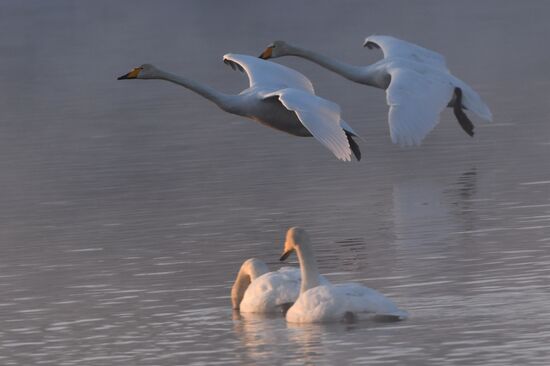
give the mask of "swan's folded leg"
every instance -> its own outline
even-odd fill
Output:
[[[469,136],[473,137],[474,133],[474,126],[467,116],[463,109],[462,100],[462,91],[460,88],[456,87],[454,91],[454,101],[453,110],[456,117],[460,125],[463,129]]]

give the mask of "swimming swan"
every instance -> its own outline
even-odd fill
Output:
[[[299,260],[302,278],[299,297],[286,314],[286,320],[291,323],[305,323],[343,321],[352,321],[371,318],[379,316],[388,317],[398,320],[406,319],[409,315],[404,311],[400,310],[393,302],[377,291],[356,283],[339,284],[335,285],[328,284],[321,284],[318,279],[319,275],[315,258],[307,233],[301,228],[293,227],[287,231],[283,254],[279,260],[283,261],[295,250]]]
[[[300,290],[300,284],[301,278],[299,269],[290,267],[284,267],[275,272],[270,272],[266,264],[257,258],[252,258],[247,260],[242,264],[232,288],[231,292],[232,308],[244,313],[266,313],[285,312],[295,301],[298,297]],[[318,280],[323,283],[328,283],[323,277]]]
[[[452,107],[459,124],[468,135],[473,136],[474,126],[463,110],[469,110],[485,120],[492,121],[492,114],[488,107],[471,87],[451,74],[446,65],[444,57],[440,54],[419,46],[390,36],[375,35],[365,38],[364,47],[382,49],[385,58],[369,66],[356,66],[347,64],[309,50],[290,45],[282,41],[276,41],[267,47],[259,58],[266,59],[290,55],[307,59],[352,81],[386,90],[387,103],[390,107],[389,116],[390,135],[393,142],[403,145],[419,145],[425,137],[438,124],[440,113],[447,107]]]
[[[149,64],[145,64],[118,78],[118,80],[133,79],[159,79],[169,81],[187,88],[212,101],[224,111],[252,119],[269,127],[297,136],[313,136],[333,153],[339,160],[350,161],[352,152],[359,161],[361,156],[360,149],[352,138],[357,135],[349,125],[340,118],[340,107],[336,104],[315,95],[311,82],[303,75],[287,67],[251,56],[235,54],[226,54],[223,59],[226,64],[247,74],[250,86],[237,95],[225,94],[201,83],[160,70]]]

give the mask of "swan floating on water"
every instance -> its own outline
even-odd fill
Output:
[[[349,65],[321,54],[279,41],[274,42],[263,51],[259,58],[268,59],[290,55],[307,59],[352,81],[386,90],[387,103],[390,107],[389,116],[390,135],[393,142],[403,145],[419,145],[426,136],[438,124],[440,113],[447,107],[452,107],[459,124],[468,135],[474,136],[474,126],[464,111],[469,110],[488,122],[492,120],[492,113],[475,90],[464,82],[451,74],[442,55],[417,45],[389,36],[375,35],[365,38],[364,47],[381,49],[384,55],[383,59],[373,64],[366,66]]]
[[[286,314],[286,320],[291,323],[312,323],[319,322],[352,321],[380,317],[398,320],[405,320],[408,316],[407,312],[400,310],[393,302],[377,291],[356,283],[351,283],[331,285],[330,283],[323,284],[319,282],[319,274],[313,251],[307,233],[301,228],[293,227],[287,231],[283,254],[279,260],[284,261],[292,252],[296,252],[299,260],[302,280],[298,299],[288,310]]]
[[[260,260],[255,258],[250,258],[242,264],[231,290],[231,297],[233,309],[238,310],[244,313],[268,313],[285,312],[295,301],[298,297],[300,290],[301,275],[299,268],[283,267],[277,271],[270,272],[266,264]],[[322,283],[329,283],[322,277],[318,280]]]
[[[353,130],[340,116],[340,107],[336,104],[315,95],[311,82],[303,75],[296,71],[281,65],[246,55],[226,54],[223,59],[226,64],[247,74],[250,86],[237,95],[225,94],[201,83],[163,71],[149,64],[143,64],[117,79],[157,79],[169,81],[187,88],[212,101],[224,111],[249,118],[267,126],[297,136],[305,137],[313,136],[333,153],[339,160],[350,161],[352,152],[359,161],[361,157],[359,146],[352,138],[357,135]]]

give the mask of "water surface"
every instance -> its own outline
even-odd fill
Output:
[[[550,182],[548,158],[550,150],[548,47],[550,3],[489,1],[365,2],[230,2],[196,1],[131,2],[5,1],[0,9],[0,80],[0,365],[143,365],[266,364],[547,365],[550,358]],[[288,136],[224,112],[190,92],[161,81],[116,81],[116,77],[145,62],[200,80],[227,92],[238,92],[248,85],[244,76],[220,62],[225,52],[257,54],[271,41],[283,38],[359,65],[374,62],[381,53],[360,48],[364,35],[394,34],[444,53],[452,70],[479,91],[494,112],[494,124],[476,123],[476,138],[466,136],[448,110],[420,148],[404,149],[390,144],[384,92],[351,83],[308,62],[289,58],[277,60],[306,74],[315,84],[318,94],[341,104],[344,118],[364,137],[362,162],[341,163],[316,141]],[[358,281],[384,292],[412,315],[406,322],[292,326],[281,318],[232,314],[228,290],[242,261],[258,256],[276,270],[286,229],[292,225],[303,225],[312,235],[321,271],[332,281]]]

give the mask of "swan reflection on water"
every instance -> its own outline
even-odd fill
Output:
[[[233,311],[234,330],[241,342],[248,362],[258,362],[276,359],[284,355],[289,359],[306,363],[313,362],[327,352],[324,340],[328,332],[344,332],[355,329],[356,325],[350,324],[313,324],[299,325],[286,323],[284,315],[249,313],[241,313]]]
[[[461,174],[455,181],[451,182],[442,180],[438,177],[426,177],[403,180],[393,184],[393,208],[394,234],[398,244],[406,243],[407,246],[422,246],[432,243],[441,243],[448,239],[454,232],[460,231],[471,230],[472,222],[477,221],[471,217],[476,213],[469,209],[470,203],[475,197],[477,185],[477,171],[474,167]]]
[[[332,357],[337,360],[339,350],[343,345],[356,344],[356,340],[365,336],[364,332],[369,332],[369,337],[377,337],[376,333],[371,330],[381,328],[390,331],[396,326],[401,327],[411,327],[407,323],[399,322],[390,322],[380,319],[348,323],[318,323],[300,324],[286,323],[284,315],[248,313],[241,313],[233,311],[233,331],[241,343],[240,356],[243,364],[265,363],[274,360],[284,359],[302,364],[316,364]]]

